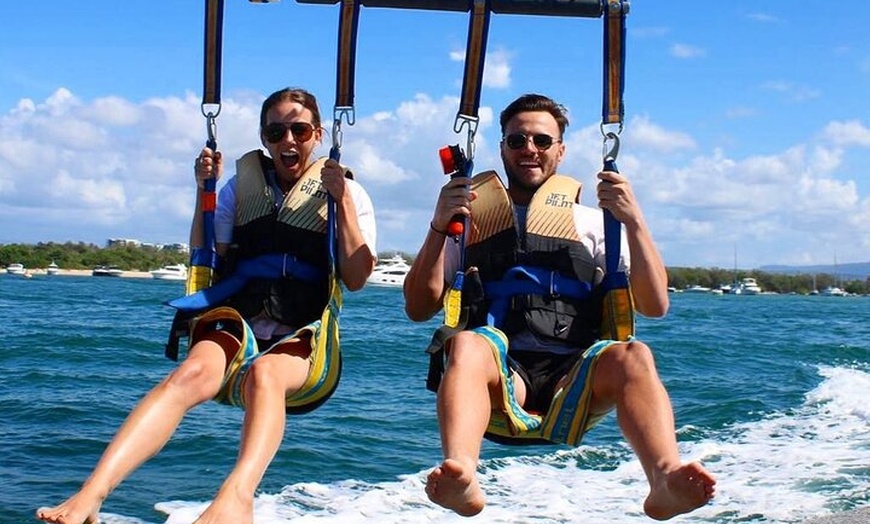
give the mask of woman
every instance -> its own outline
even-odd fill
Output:
[[[290,270],[301,271],[295,278],[272,278],[261,274],[245,280],[241,288],[192,322],[188,357],[134,408],[79,491],[59,506],[37,510],[37,518],[47,522],[74,524],[96,522],[101,503],[120,482],[163,447],[189,409],[212,399],[245,409],[238,461],[197,523],[252,523],[254,493],[282,441],[287,414],[313,410],[330,396],[337,384],[340,365],[322,349],[337,350],[337,325],[330,318],[340,307],[340,292],[327,248],[325,189],[335,202],[335,269],[350,291],[361,290],[374,266],[376,231],[371,199],[336,160],[315,160],[313,153],[324,134],[315,97],[303,89],[285,89],[275,92],[263,102],[260,118],[260,140],[268,154],[254,150],[238,160],[236,174],[220,192],[215,217],[216,250],[222,261],[219,277],[239,276],[243,268],[271,256],[294,261]],[[220,176],[223,165],[221,153],[204,147],[195,162],[198,210],[206,179]],[[201,217],[197,212],[192,225],[191,248],[203,246]]]

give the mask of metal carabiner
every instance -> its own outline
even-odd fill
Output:
[[[618,156],[620,144],[619,134],[611,131],[604,133],[603,150],[603,158],[605,162],[610,161],[615,162]],[[612,146],[608,151],[607,147],[608,141],[612,141]]]

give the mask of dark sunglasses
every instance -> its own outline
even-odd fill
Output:
[[[306,122],[295,122],[288,124],[281,122],[274,122],[266,125],[263,129],[263,134],[267,142],[274,144],[283,140],[289,130],[296,142],[304,143],[311,139],[314,133],[314,126]]]
[[[530,138],[538,151],[544,151],[550,148],[555,143],[561,142],[562,141],[547,134],[536,134],[529,136],[522,133],[513,133],[504,137],[503,140],[509,149],[513,150],[517,150],[525,147]]]

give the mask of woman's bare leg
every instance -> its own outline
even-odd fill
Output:
[[[225,480],[212,503],[195,522],[199,524],[251,524],[253,520],[253,503],[255,492],[265,472],[282,443],[286,423],[285,396],[300,389],[306,378],[310,367],[307,356],[310,351],[307,340],[295,345],[282,346],[281,351],[274,351],[261,357],[249,369],[243,383],[246,411],[242,431],[239,455],[234,468]]]
[[[104,452],[94,470],[77,493],[58,506],[38,509],[35,517],[46,522],[62,524],[96,523],[98,513],[102,503],[112,490],[132,472],[161,449],[169,439],[188,410],[194,406],[210,399],[217,393],[223,374],[226,361],[222,347],[214,341],[203,341],[191,349],[189,357],[167,377],[150,391],[130,413]]]

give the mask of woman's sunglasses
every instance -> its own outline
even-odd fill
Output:
[[[281,122],[274,122],[266,125],[263,129],[263,134],[267,142],[274,144],[283,140],[289,130],[296,142],[303,143],[311,139],[314,133],[314,126],[306,122],[295,122],[288,124]]]
[[[522,133],[513,133],[504,137],[503,141],[510,150],[517,150],[525,147],[530,139],[538,151],[544,151],[550,148],[555,143],[561,142],[562,141],[547,134],[536,134],[529,136]]]

